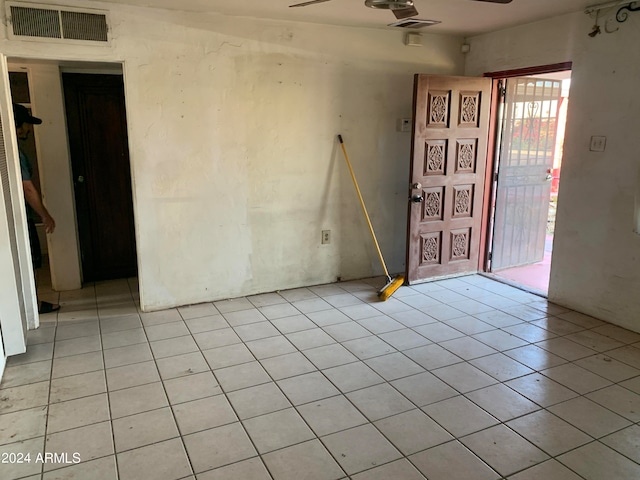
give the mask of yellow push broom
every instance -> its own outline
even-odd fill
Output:
[[[352,167],[350,162],[342,136],[338,134],[338,138],[349,170],[362,208],[370,231],[380,260],[383,269],[388,281],[389,282],[378,291],[378,297],[383,301],[387,300],[404,282],[404,278],[401,274],[393,278],[390,276],[381,251],[371,222],[362,196]]]

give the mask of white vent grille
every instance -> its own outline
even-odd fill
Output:
[[[81,12],[61,11],[61,21],[64,38],[76,40],[82,40],[107,42],[107,30],[106,15],[94,14]]]
[[[409,18],[388,25],[388,26],[402,28],[412,29],[416,30],[439,24],[441,23],[441,21],[431,20],[426,20],[413,18]]]
[[[108,20],[106,12],[81,10],[67,7],[44,6],[12,2],[8,5],[11,28],[10,33],[13,38],[30,39],[55,39],[60,41],[89,42],[95,44],[95,42],[108,43]]]

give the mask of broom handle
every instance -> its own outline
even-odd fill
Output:
[[[359,199],[361,205],[366,218],[369,229],[373,238],[376,249],[385,274],[388,279],[391,279],[389,274],[384,260],[372,225],[360,190],[353,170],[347,153],[346,148],[341,135],[337,135],[350,173]]]

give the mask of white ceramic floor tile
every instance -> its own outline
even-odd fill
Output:
[[[592,438],[569,424],[553,414],[541,410],[524,416],[508,422],[507,425],[526,439],[541,449],[549,455],[554,457],[592,441]]]
[[[602,438],[599,440],[611,448],[635,461],[636,463],[640,463],[640,425],[633,425],[629,427]]]
[[[498,424],[498,420],[469,400],[465,397],[460,395],[423,407],[423,411],[436,421],[448,431],[457,437],[461,437]]]
[[[71,480],[89,478],[93,480],[118,480],[118,476],[115,455],[113,455],[86,462],[82,461],[78,464],[45,473],[42,477],[43,480]],[[40,479],[40,475],[36,477],[30,477],[24,480],[33,480]]]
[[[118,467],[120,480],[139,480],[143,478],[151,478],[159,480],[176,480],[187,476],[192,473],[190,465],[182,443],[180,439],[174,439],[117,454]]]
[[[391,354],[385,355],[365,360],[365,363],[386,380],[390,381],[424,372],[423,368],[401,353],[393,353]]]
[[[294,408],[287,409],[253,418],[243,421],[244,426],[260,454],[264,454],[274,450],[283,448],[315,438],[314,434],[306,424]]]
[[[401,459],[387,464],[355,475],[351,477],[354,480],[386,480],[391,479],[414,480],[425,480],[424,476],[420,474],[418,470],[409,462],[405,459]]]
[[[108,369],[106,371],[107,383],[109,391],[113,391],[160,381],[160,377],[155,362],[150,361]]]
[[[447,350],[436,344],[431,344],[402,352],[407,356],[426,369],[431,370],[459,363],[463,361],[461,358],[453,354]]]
[[[281,380],[277,382],[278,385],[289,399],[295,405],[299,405],[329,397],[336,395],[340,393],[320,372],[313,372],[298,376]]]
[[[296,352],[296,348],[285,336],[279,336],[275,337],[265,338],[264,339],[247,342],[246,345],[251,351],[256,358],[260,360],[290,353]]]
[[[187,402],[220,394],[222,392],[212,372],[208,371],[191,375],[171,379],[164,381],[164,386],[171,405]]]
[[[199,352],[190,353],[156,360],[157,368],[163,380],[185,376],[203,372],[209,370],[209,367],[203,355]]]
[[[339,480],[346,476],[343,471],[328,452],[324,446],[317,440],[307,442],[289,447],[267,454],[263,457],[264,461],[272,475],[274,480],[297,480],[304,478],[311,480]]]
[[[409,459],[422,473],[428,480],[495,480],[500,478],[500,476],[464,446],[457,441],[453,441],[413,455]]]
[[[229,327],[229,325],[226,321],[222,315],[213,315],[209,316],[190,319],[186,319],[185,323],[187,327],[192,334],[201,333],[208,331],[216,330]]]
[[[260,323],[239,326],[234,328],[236,334],[241,338],[243,342],[247,342],[281,335],[279,331],[269,322],[258,322]]]
[[[250,458],[258,455],[245,431],[239,422],[184,436],[183,439],[195,474]]]
[[[435,343],[443,342],[449,340],[463,337],[466,335],[442,322],[437,322],[424,325],[413,327],[413,330]]]
[[[371,425],[365,425],[323,437],[323,442],[347,473],[351,475],[370,468],[378,464],[390,462],[401,457],[401,453]]]
[[[49,395],[49,403],[55,403],[98,394],[106,392],[107,390],[104,371],[93,372],[55,379],[51,380]]]
[[[308,330],[317,327],[317,325],[307,317],[303,315],[296,315],[294,316],[286,317],[278,319],[272,320],[271,323],[283,334],[294,333],[300,331]]]
[[[403,378],[390,382],[393,387],[399,391],[412,402],[419,407],[425,406],[458,395],[457,391],[429,372],[424,372],[419,374]]]
[[[455,439],[433,420],[420,410],[412,410],[400,414],[377,421],[375,425],[387,439],[391,441],[403,454],[407,456],[449,441]]]
[[[112,416],[114,419],[147,411],[168,406],[169,404],[165,394],[164,388],[160,382],[145,385],[112,392],[109,392],[109,399]]]
[[[615,479],[613,478],[626,479],[640,478],[640,465],[621,455],[608,447],[597,442],[593,442],[580,448],[558,457],[559,461],[573,470],[587,480]]]
[[[316,367],[303,355],[299,352],[292,353],[265,359],[260,362],[265,369],[274,380],[279,380],[315,371]]]
[[[631,366],[614,359],[606,354],[601,354],[581,359],[576,361],[575,364],[611,381],[617,383],[640,375],[640,370]]]
[[[44,436],[48,409],[46,406],[0,415],[0,445],[19,442],[37,437]]]
[[[505,384],[509,387],[541,406],[545,407],[565,401],[578,396],[577,393],[542,375],[538,373],[529,375],[506,382]]]
[[[453,365],[433,370],[432,373],[451,386],[460,392],[464,393],[472,391],[497,383],[495,379],[473,366],[467,363],[459,363]]]
[[[552,459],[534,466],[519,473],[509,477],[509,480],[538,480],[542,479],[565,480],[582,480],[582,478],[557,461]]]
[[[267,321],[267,318],[258,310],[254,308],[249,309],[237,311],[228,313],[222,312],[223,316],[229,324],[233,327],[255,323],[263,321]]]
[[[635,423],[640,422],[640,395],[637,394],[617,385],[614,385],[591,393],[585,396],[595,402],[605,407],[623,417]]]
[[[202,354],[205,358],[209,366],[213,370],[234,366],[245,363],[255,361],[255,358],[249,349],[242,343],[235,344],[202,351]],[[159,367],[160,367],[162,359],[158,363]]]
[[[567,363],[567,360],[539,347],[535,345],[526,345],[504,351],[504,354],[525,365],[528,367],[538,371]]]
[[[109,405],[106,393],[93,396],[50,405],[47,429],[47,433],[55,433],[61,431],[110,420]]]
[[[383,333],[377,335],[384,341],[400,351],[411,349],[430,344],[430,340],[412,330],[407,328],[402,330],[396,330],[391,332]]]
[[[506,476],[547,460],[549,456],[535,446],[524,439],[504,425],[498,425],[465,437],[460,440],[484,461],[502,475]]]
[[[298,411],[313,430],[317,436],[323,436],[367,423],[367,419],[343,396],[336,396],[329,398],[320,400],[303,405],[298,407]]]
[[[469,363],[502,382],[506,382],[506,381],[533,373],[533,370],[501,353],[498,353],[471,360]]]
[[[414,409],[416,407],[396,390],[388,384],[381,384],[352,392],[347,394],[347,397],[371,422]]]
[[[395,351],[393,347],[379,338],[372,336],[349,341],[343,343],[343,346],[360,359],[363,360],[391,353]]]
[[[357,362],[327,369],[323,371],[329,380],[344,393],[379,384],[384,383],[384,379],[376,373],[364,363],[359,361]]]
[[[218,310],[210,303],[204,303],[183,307],[178,308],[179,315],[185,320],[206,317],[218,314]]]
[[[270,382],[271,380],[267,373],[259,363],[256,361],[230,367],[214,370],[214,373],[219,383],[225,392],[228,392]]]
[[[595,438],[599,438],[631,425],[631,422],[584,397],[579,397],[550,407],[549,406],[548,410],[583,431]]]
[[[227,394],[229,399],[240,419],[246,419],[288,408],[292,405],[275,383],[271,382],[260,385],[244,389],[234,391]]]
[[[115,441],[115,447],[117,452],[121,452],[133,449],[178,437],[179,433],[170,408],[164,408],[113,420],[113,434]]]
[[[1,388],[3,389],[35,383],[49,381],[51,377],[52,365],[52,361],[48,360],[49,361],[36,362],[20,365],[7,367],[3,373]]]
[[[329,368],[354,362],[358,361],[358,358],[341,345],[336,343],[306,350],[305,349],[304,354],[317,368],[322,369]]]
[[[585,394],[605,387],[611,385],[611,382],[574,364],[566,364],[541,371],[543,375],[554,380],[559,383],[581,394]]]
[[[465,394],[468,398],[495,417],[504,422],[523,415],[539,410],[540,406],[532,402],[523,396],[502,384],[497,384]]]
[[[238,419],[225,395],[217,395],[188,402],[173,406],[173,411],[181,434],[185,435],[201,431],[236,422]]]
[[[215,469],[198,475],[198,480],[230,480],[234,479],[251,480],[272,480],[262,461],[258,458],[253,458],[233,464]]]

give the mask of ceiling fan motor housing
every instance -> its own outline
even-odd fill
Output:
[[[365,0],[365,4],[367,7],[379,9],[387,9],[396,10],[412,7],[414,3],[413,0]]]

